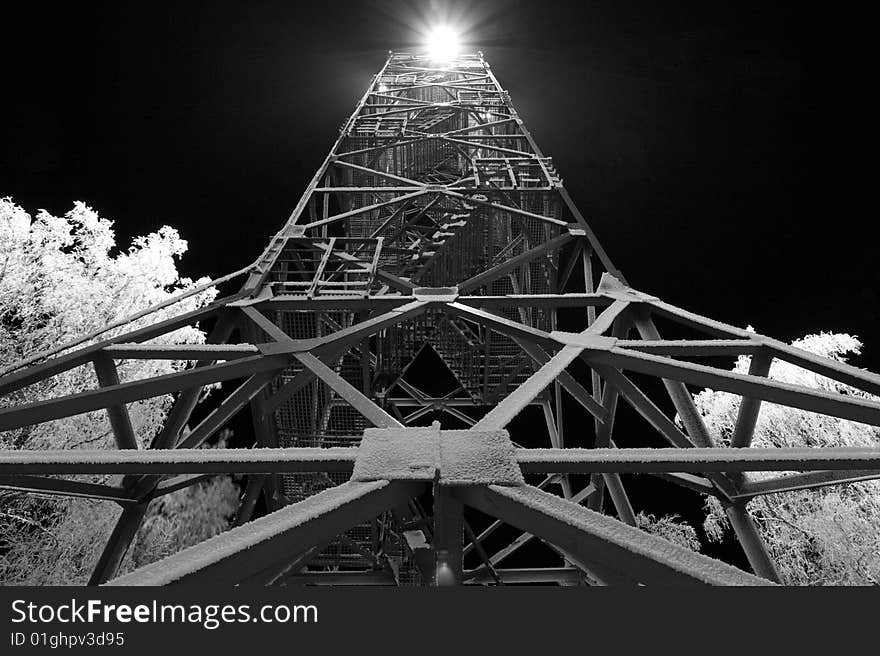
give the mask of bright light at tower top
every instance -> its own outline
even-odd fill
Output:
[[[461,45],[459,36],[455,30],[448,26],[444,25],[434,27],[428,34],[426,42],[427,54],[433,61],[442,62],[447,62],[453,60],[459,53]]]

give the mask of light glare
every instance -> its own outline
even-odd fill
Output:
[[[447,26],[437,26],[429,32],[427,39],[427,51],[430,58],[435,61],[442,62],[447,62],[453,59],[458,55],[460,47],[459,38],[455,31]]]

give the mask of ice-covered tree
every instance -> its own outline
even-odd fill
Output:
[[[679,546],[695,551],[700,551],[701,545],[695,529],[688,523],[684,521],[677,515],[664,515],[658,518],[652,514],[648,514],[640,511],[636,516],[636,525],[641,529],[670,541]]]
[[[880,481],[865,481],[810,490],[787,492],[757,497],[749,502],[748,507],[786,583],[794,585],[864,585],[880,583]],[[756,447],[880,447],[880,429],[864,424],[764,402],[761,409],[752,444]],[[722,445],[730,445],[741,397],[727,393],[706,390],[696,396],[696,403],[709,428]],[[862,398],[876,398],[869,394],[782,361],[774,360],[768,376],[774,380]],[[849,354],[858,354],[862,345],[855,337],[845,334],[822,333],[794,341],[792,346],[843,362]],[[704,527],[710,539],[721,540],[727,528],[726,518],[718,501],[709,499]],[[742,355],[733,370],[738,373],[748,373],[750,358]],[[756,472],[749,475],[755,480],[777,476],[778,472]]]
[[[117,249],[112,223],[79,201],[65,216],[57,217],[43,210],[32,216],[9,198],[0,198],[0,371],[21,360],[98,329],[204,283],[179,276],[176,261],[188,248],[175,229],[165,226],[146,236],[136,238],[126,252]],[[112,502],[69,499],[0,491],[0,582],[19,584],[64,584],[85,582],[120,509]],[[123,568],[137,566],[221,531],[234,511],[238,490],[228,476],[168,495],[153,504]],[[115,446],[106,412],[98,411],[0,433],[0,449],[101,448]],[[97,382],[93,367],[81,366],[0,398],[0,408],[95,389]],[[127,404],[138,445],[147,447],[160,428],[172,402],[170,395]],[[215,298],[216,290],[208,289],[102,336],[109,336],[201,307]],[[118,365],[121,382],[171,373],[186,366],[186,361],[131,360]],[[163,336],[162,342],[202,343],[206,335],[196,327],[186,327]],[[83,479],[107,483],[108,476]]]

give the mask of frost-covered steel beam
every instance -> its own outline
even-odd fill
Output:
[[[527,532],[521,534],[512,542],[505,547],[494,553],[489,559],[485,567],[478,570],[489,569],[510,556],[537,536]],[[566,497],[568,501],[574,504],[579,504],[590,497],[595,493],[596,489],[594,485],[588,484],[586,487],[576,494],[570,497]],[[481,542],[477,539],[474,544],[475,548]],[[543,490],[543,486],[539,486],[535,489]]]
[[[756,481],[748,481],[741,484],[739,493],[734,498],[750,498],[763,495],[819,488],[835,485],[872,480],[880,478],[880,469],[873,470],[844,470],[814,471],[789,475]]]
[[[296,350],[297,342],[285,333],[281,328],[271,321],[261,312],[256,308],[252,306],[243,306],[241,311],[253,324],[268,335],[270,339],[287,345],[293,350]]]
[[[402,427],[403,425],[382,409],[378,405],[317,358],[307,353],[294,355],[298,360],[346,401],[375,426],[382,428]]]
[[[880,395],[880,375],[828,358],[816,355],[768,337],[750,332],[732,325],[717,321],[658,300],[648,301],[652,312],[682,324],[722,338],[730,338],[753,341],[767,350],[775,357],[813,372],[873,394]]]
[[[285,367],[290,357],[283,355],[252,356],[231,361],[140,380],[104,387],[100,389],[21,405],[16,407],[0,410],[0,431],[39,423],[148,398],[267,371],[278,370]]]
[[[576,401],[601,422],[605,421],[608,415],[607,411],[600,403],[596,401],[582,385],[576,381],[572,375],[563,369],[556,378],[556,382],[572,396]],[[544,366],[552,358],[541,347],[522,339],[513,339],[532,360],[540,366]]]
[[[384,295],[374,295],[367,297],[337,296],[326,294],[310,298],[296,295],[280,294],[269,299],[256,302],[251,306],[263,311],[326,310],[333,310],[337,309],[350,310],[389,310],[412,302],[412,296],[407,296],[390,294]]]
[[[546,546],[557,553],[566,562],[572,565],[582,572],[587,582],[594,586],[637,586],[639,582],[627,574],[604,566],[594,560],[587,564],[582,558],[547,541],[542,541]]]
[[[615,369],[608,367],[596,367],[603,378],[647,421],[669,442],[674,446],[680,448],[686,448],[694,446],[689,437],[682,432],[652,401],[625,376]]]
[[[424,188],[414,192],[401,195],[389,200],[357,208],[319,220],[304,224],[303,227],[311,229],[341,221],[348,218],[373,211],[385,207],[409,201],[416,198],[427,195],[429,192]]]
[[[376,481],[367,483],[351,482],[327,489],[311,497],[219,535],[162,560],[110,581],[110,585],[134,585],[141,586],[189,583],[232,584],[264,571],[274,563],[281,565],[296,559],[298,555],[360,523],[376,516],[396,504],[406,503],[424,490],[425,485],[411,482]]]
[[[672,357],[706,357],[752,355],[764,348],[761,343],[753,340],[731,339],[687,340],[618,340],[616,347]]]
[[[764,338],[764,346],[776,357],[791,364],[875,395],[880,395],[880,375],[869,371],[863,370],[848,364],[814,354],[781,342],[777,340]]]
[[[498,404],[473,427],[478,430],[495,430],[504,428],[524,408],[528,405],[573,361],[578,358],[583,349],[573,346],[566,346],[541,366],[538,370]]]
[[[298,343],[303,352],[307,351],[321,361],[331,361],[341,355],[353,345],[379,331],[424,313],[431,303],[427,301],[411,300],[407,304],[319,339],[302,340]],[[310,369],[304,369],[293,378],[282,385],[262,406],[263,417],[268,417],[288,398],[316,378],[316,374]]]
[[[522,294],[474,296],[464,295],[460,296],[456,299],[460,304],[470,305],[481,308],[494,308],[515,306],[520,307],[539,307],[550,308],[573,307],[602,306],[609,305],[614,301],[603,295],[590,293],[571,293],[567,294],[536,294],[532,295]]]
[[[0,489],[6,489],[25,492],[115,501],[119,503],[132,503],[136,500],[131,498],[127,491],[121,487],[37,476],[12,474],[14,475],[0,475]]]
[[[102,352],[118,360],[131,359],[176,360],[196,361],[205,360],[232,360],[260,354],[259,346],[251,344],[151,344],[121,343],[105,347]]]
[[[182,474],[332,472],[352,472],[358,449],[350,447],[318,448],[314,446],[270,449],[172,449],[130,450],[0,450],[0,475],[47,474],[140,474],[155,475]]]
[[[594,448],[521,448],[516,450],[516,460],[523,473],[575,474],[618,472],[623,473],[708,473],[762,471],[815,471],[817,482],[830,471],[859,478],[872,477],[874,472],[880,472],[880,448],[862,447],[835,447],[831,448]],[[116,474],[139,474],[158,475],[181,474],[334,472],[352,472],[358,447],[289,447],[284,448],[222,449],[100,450],[0,450],[0,476],[31,475]],[[781,479],[793,484],[799,479],[792,475]],[[757,488],[770,482],[760,481],[751,484]]]
[[[694,448],[621,448],[587,449],[576,448],[556,449],[516,449],[516,459],[523,473],[585,473],[600,472],[647,473],[676,472],[709,473],[759,471],[827,470],[846,472],[875,469],[880,473],[880,447],[786,448]]]
[[[500,520],[497,519],[478,535],[475,535],[473,540],[463,549],[463,556],[467,556],[472,550],[476,549],[477,543],[481,544],[505,524]],[[559,481],[559,477],[555,475],[551,475],[544,478],[545,479],[535,486],[538,490],[544,490],[548,486]],[[591,494],[593,490],[587,490],[583,498],[585,498]],[[475,571],[484,570],[482,567]]]
[[[465,503],[539,537],[572,554],[587,565],[595,561],[603,568],[623,574],[645,584],[680,585],[720,585],[753,586],[768,585],[772,582],[687,549],[601,514],[529,486],[508,487],[490,486],[462,488],[456,492]]]
[[[723,338],[743,339],[750,340],[755,338],[755,334],[744,329],[700,315],[696,313],[680,308],[663,301],[655,299],[648,301],[652,313],[671,320],[676,323],[695,329],[705,334]]]
[[[710,367],[615,347],[605,350],[588,351],[583,356],[589,364],[605,364],[615,367],[721,391],[725,391],[774,403],[873,425],[880,426],[880,403],[850,396],[838,395],[804,387],[737,373]]]
[[[662,382],[684,427],[691,442],[698,447],[714,447],[715,443],[699,412],[689,391],[682,382],[663,378]],[[662,339],[649,314],[642,307],[642,312],[636,312],[634,318],[634,324],[642,339],[650,342]]]
[[[558,342],[551,338],[550,333],[510,319],[456,302],[442,304],[441,309],[446,313],[461,317],[490,328],[500,333],[511,337],[522,338],[549,348],[555,348],[559,346]]]
[[[563,388],[589,412],[599,420],[604,421],[608,414],[604,407],[593,398],[570,374],[563,370],[558,375],[555,382]],[[551,360],[551,356],[542,348],[536,344],[527,340],[519,338],[512,338],[515,343],[541,368]]]
[[[403,306],[392,309],[380,315],[355,324],[347,328],[319,338],[301,341],[302,351],[308,350],[317,357],[321,357],[340,348],[348,348],[364,338],[372,335],[381,330],[423,314],[430,306],[438,304],[430,301],[413,300]]]

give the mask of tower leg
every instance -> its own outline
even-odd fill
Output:
[[[142,503],[124,508],[109,538],[88,582],[90,586],[100,585],[115,576],[142,522],[150,501],[149,499]]]

